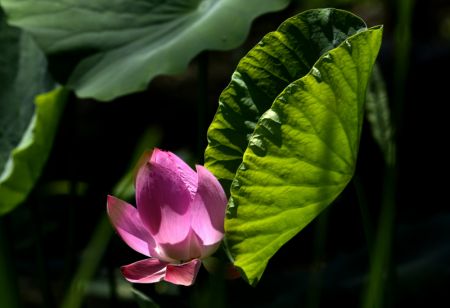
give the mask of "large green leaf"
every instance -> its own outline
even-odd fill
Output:
[[[2,13],[0,12],[0,132],[0,215],[8,212],[25,199],[38,177],[49,153],[58,120],[63,104],[59,101],[64,95],[61,89],[36,97],[40,93],[48,92],[54,86],[47,74],[45,57],[30,37],[18,29],[7,26]]]
[[[274,100],[287,85],[307,74],[320,56],[331,49],[336,47],[356,31],[366,29],[365,23],[358,17],[350,13],[333,9],[324,9],[307,11],[289,19],[280,26],[277,31],[267,34],[240,62],[228,87],[224,90],[219,99],[219,107],[214,119],[208,131],[208,146],[205,153],[205,164],[221,181],[224,186],[228,189],[238,167],[242,161],[242,157],[256,123],[263,113],[269,109]]]
[[[202,50],[209,49],[221,50],[230,49],[239,45],[247,35],[252,19],[264,13],[280,9],[289,4],[288,0],[151,0],[0,0],[9,17],[9,22],[26,29],[33,34],[42,48],[49,54],[66,53],[72,57],[76,52],[85,57],[80,58],[69,80],[69,84],[80,97],[93,97],[99,100],[110,100],[118,96],[145,89],[149,81],[157,75],[178,73],[186,68],[189,61]]]
[[[35,109],[34,99],[40,93],[47,92],[53,87],[47,73],[45,57],[30,37],[18,29],[6,25],[3,13],[0,12],[0,99],[0,214],[6,213],[24,200],[38,176],[47,156],[52,139],[53,125],[57,119],[55,112],[61,107],[49,108],[53,104],[44,102],[54,97],[41,97],[39,101],[40,109]]]
[[[25,34],[16,28],[8,26],[5,22],[3,13],[0,10],[0,126],[0,173],[4,169],[10,153],[19,143],[29,124],[34,112],[34,106],[33,101],[35,96],[39,93],[46,92],[51,89],[50,81],[46,71],[46,61],[44,56],[29,36]]]
[[[340,194],[353,175],[358,150],[367,84],[381,43],[382,28],[361,28],[357,34],[342,37],[339,46],[316,56],[316,62],[306,75],[295,81],[287,78],[300,62],[294,60],[305,58],[308,51],[306,42],[298,49],[291,40],[303,36],[295,21],[302,18],[302,14],[285,22],[291,24],[290,36],[273,33],[269,35],[242,60],[229,87],[222,94],[221,106],[209,131],[210,148],[206,152],[208,167],[223,180],[233,179],[228,215],[225,224],[227,247],[234,262],[252,285],[259,280],[269,260],[279,248],[302,229]],[[331,14],[338,16],[353,16],[342,11],[328,10],[315,10],[306,13],[319,18]],[[270,58],[264,58],[254,53],[277,39],[287,48],[267,49],[259,54],[269,54]],[[327,25],[313,19],[304,23],[300,29],[312,29],[316,23],[323,25],[323,29],[336,29],[330,18]],[[254,78],[246,78],[239,69],[247,65]],[[267,95],[261,95],[262,91],[273,92],[275,97],[272,104]],[[267,102],[261,106],[257,104],[265,98]],[[288,83],[284,88],[281,79]],[[234,176],[236,165],[240,166]],[[322,33],[322,37],[331,37]]]
[[[25,200],[25,199],[39,177],[50,152],[61,114],[66,101],[67,93],[65,89],[59,87],[49,92],[37,96],[35,100],[36,109],[23,136],[16,148],[13,149],[0,175],[0,214],[6,213]]]

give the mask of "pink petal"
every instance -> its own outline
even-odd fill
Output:
[[[156,245],[150,234],[142,223],[139,215],[137,209],[126,202],[112,196],[108,195],[107,200],[107,212],[112,223],[118,233],[126,244],[136,251],[147,256],[156,256],[154,249]]]
[[[180,176],[182,180],[191,194],[191,198],[193,198],[196,192],[197,188],[197,176],[196,172],[181,159],[173,153],[168,151],[163,151],[155,147],[149,162],[158,164],[166,168],[171,170]]]
[[[201,239],[197,236],[193,230],[190,230],[186,238],[181,241],[177,243],[160,243],[160,248],[165,254],[171,258],[178,260],[188,260],[202,257],[202,253],[204,249]]]
[[[141,219],[145,226],[147,226],[155,241],[158,245],[161,243],[178,243],[185,239],[190,230],[190,213],[189,209],[191,201],[190,194],[181,178],[173,171],[160,165],[147,163],[139,171],[136,183],[136,194],[137,208]]]
[[[192,214],[191,221],[191,227],[200,238],[205,246],[211,246],[211,248],[222,240],[224,233],[224,223],[227,199],[224,191],[217,179],[207,169],[202,166],[197,165],[198,181],[198,186],[197,193],[194,199],[191,210]]]
[[[201,265],[201,261],[198,259],[194,259],[189,262],[181,264],[171,264],[167,265],[166,274],[164,280],[170,282],[174,284],[188,286],[192,285],[196,277]]]
[[[133,283],[153,283],[161,281],[165,277],[166,273],[167,262],[163,262],[155,258],[151,258],[147,259],[144,259],[128,265],[121,267],[122,273],[127,280]]]

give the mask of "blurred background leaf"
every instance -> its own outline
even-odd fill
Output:
[[[394,133],[392,124],[391,115],[386,88],[380,69],[376,64],[370,81],[366,98],[366,103],[367,119],[371,125],[371,129],[374,139],[378,144],[383,154],[386,163],[391,164],[393,163],[394,142]]]
[[[450,2],[440,0],[416,1],[411,11],[406,7],[407,1],[363,0],[292,0],[286,9],[255,18],[245,43],[232,51],[210,51],[192,61],[187,70],[177,75],[155,77],[146,91],[118,98],[111,104],[97,104],[71,95],[61,119],[52,151],[40,178],[25,203],[1,218],[7,244],[1,247],[0,277],[7,285],[2,290],[0,307],[10,307],[5,296],[18,294],[24,307],[53,307],[45,300],[48,289],[53,295],[53,304],[60,306],[77,267],[82,265],[84,253],[104,212],[104,199],[127,170],[131,155],[139,137],[150,124],[165,134],[159,147],[180,153],[192,163],[201,161],[196,145],[202,143],[204,134],[195,127],[200,123],[198,94],[204,95],[208,105],[203,122],[210,122],[217,108],[218,94],[226,87],[239,60],[267,33],[275,30],[283,20],[309,8],[336,7],[348,10],[362,17],[369,26],[385,24],[379,62],[388,95],[394,132],[396,136],[398,184],[395,190],[395,220],[377,222],[380,212],[384,178],[383,173],[385,162],[367,121],[363,130],[357,169],[359,181],[365,192],[370,225],[391,229],[392,240],[379,239],[392,248],[383,250],[383,272],[375,273],[372,285],[376,290],[381,284],[384,299],[376,295],[378,303],[392,303],[391,307],[420,307],[437,306],[449,301],[448,286],[450,282],[448,239],[449,209],[446,200],[447,182],[441,179],[449,153],[445,146],[448,117],[445,111],[445,90],[448,85],[447,73],[450,69]],[[194,288],[172,288],[168,285],[134,285],[137,289],[156,301],[162,307],[259,307],[330,307],[334,306],[361,307],[361,295],[369,276],[369,252],[363,230],[366,222],[360,219],[354,188],[349,185],[327,210],[327,227],[325,231],[319,229],[321,215],[281,248],[271,259],[256,289],[251,287],[242,279],[214,283],[213,276],[201,269]],[[136,307],[130,285],[120,275],[117,268],[139,258],[115,237],[109,243],[84,290],[82,307]],[[97,52],[87,48],[49,54],[52,73],[65,82],[79,61]],[[319,259],[314,258],[316,246],[324,248]],[[48,287],[43,287],[41,276],[44,269]],[[320,302],[308,302],[311,297],[320,297]],[[403,128],[399,130],[399,116],[403,117]],[[7,58],[2,49],[0,62]],[[325,243],[318,245],[320,238],[325,238]],[[313,281],[313,276],[320,276],[320,281]],[[16,280],[20,290],[14,290]],[[200,74],[207,84],[200,82]]]
[[[290,0],[273,0],[269,1],[251,0],[244,1],[236,0],[186,0],[154,1],[138,0],[132,1],[80,0],[76,1],[56,0],[50,2],[46,0],[2,0],[2,4],[8,15],[10,23],[23,28],[30,32],[47,54],[56,56],[62,60],[58,62],[58,69],[69,71],[68,86],[73,88],[79,97],[89,97],[104,101],[111,100],[118,96],[144,90],[151,79],[158,75],[179,73],[185,70],[190,60],[204,49],[223,50],[234,48],[243,42],[248,33],[252,20],[261,14],[282,9],[288,4]],[[72,55],[76,55],[71,68],[66,67]]]
[[[60,116],[64,108],[67,92],[61,88],[48,92],[55,87],[48,74],[45,57],[29,35],[16,28],[7,25],[3,14],[0,10],[0,132],[0,214],[5,214],[25,200],[39,176],[50,152]]]

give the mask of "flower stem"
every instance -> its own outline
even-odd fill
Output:
[[[62,304],[61,307],[66,308],[74,308],[81,307],[86,289],[96,271],[105,252],[113,233],[113,232],[106,214],[101,216],[96,228],[93,233],[92,237],[83,254],[82,261],[79,266],[67,292]]]
[[[313,268],[309,280],[309,287],[306,307],[311,308],[315,308],[320,307],[320,294],[322,286],[322,274],[323,270],[322,266],[325,258],[325,251],[326,243],[327,231],[329,216],[329,211],[325,210],[317,219],[315,226],[315,237],[313,255]]]
[[[197,91],[198,102],[197,111],[198,118],[197,121],[197,161],[202,164],[203,162],[203,154],[207,143],[206,134],[207,129],[208,101],[208,52],[204,51],[198,56]]]
[[[376,238],[373,249],[373,255],[366,288],[364,294],[362,307],[367,308],[389,307],[393,305],[392,301],[393,297],[394,280],[395,280],[392,260],[393,252],[393,242],[394,226],[396,211],[396,194],[398,174],[398,167],[396,163],[398,155],[396,144],[399,144],[395,140],[391,156],[386,161],[386,167],[382,202]],[[396,5],[398,22],[395,29],[394,94],[394,103],[393,122],[396,126],[396,140],[401,135],[403,118],[403,113],[406,79],[408,74],[411,44],[411,25],[414,0],[396,0]]]
[[[388,166],[386,171],[382,205],[376,238],[372,256],[368,282],[363,301],[363,308],[387,307],[389,300],[386,293],[392,292],[393,273],[391,261],[392,257],[393,231],[394,231],[395,209],[396,175],[395,168]]]

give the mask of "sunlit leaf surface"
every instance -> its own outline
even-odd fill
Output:
[[[263,113],[270,108],[274,100],[286,86],[307,74],[320,56],[331,49],[336,47],[349,36],[362,29],[366,29],[365,23],[355,15],[338,10],[325,9],[323,10],[310,10],[289,19],[281,25],[277,31],[267,34],[240,62],[228,86],[222,93],[219,99],[219,107],[214,119],[208,131],[208,145],[205,155],[205,164],[221,181],[224,186],[228,188],[242,159],[243,154],[248,144],[249,139],[255,128],[256,123]]]
[[[69,86],[74,88],[79,97],[93,97],[99,100],[110,100],[118,96],[146,89],[149,81],[157,75],[178,73],[185,69],[190,60],[201,51],[207,49],[222,50],[237,47],[244,39],[254,18],[264,13],[281,9],[288,4],[290,0],[245,0],[170,0],[166,1],[144,0],[16,0],[1,0],[2,4],[9,17],[9,22],[30,31],[47,54],[62,55],[61,66],[70,59],[75,63],[69,78]]]
[[[221,106],[209,131],[210,149],[206,153],[208,167],[221,178],[227,180],[232,179],[229,214],[225,224],[228,250],[235,263],[252,285],[259,280],[269,260],[279,248],[302,229],[339,195],[352,177],[357,157],[367,83],[381,43],[382,28],[367,29],[359,22],[359,33],[352,25],[350,37],[339,31],[340,35],[333,36],[334,30],[343,28],[334,25],[334,19],[325,16],[338,16],[337,20],[354,20],[354,15],[329,9],[305,12],[319,19],[314,22],[296,23],[302,18],[302,14],[282,25],[289,34],[277,33],[270,34],[242,60],[230,85],[221,96]],[[311,54],[307,51],[315,44],[304,41],[299,49],[293,39],[304,38],[312,29],[321,29],[312,37],[340,38],[338,46],[328,45],[320,53]],[[295,81],[295,72],[308,56],[317,60],[312,68],[306,68],[307,74]],[[268,55],[262,63],[257,62],[254,53],[261,50]],[[242,73],[242,66],[254,74],[252,80]],[[242,136],[239,144],[231,143],[238,134]],[[269,95],[264,94],[271,92],[274,99],[272,104]],[[272,42],[279,48],[268,48]],[[239,166],[236,174],[233,178],[235,165]],[[265,104],[258,105],[263,99],[267,100]]]

